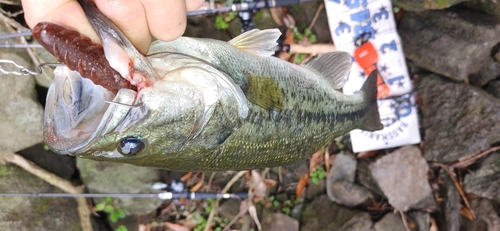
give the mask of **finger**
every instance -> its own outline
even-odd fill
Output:
[[[99,38],[87,19],[83,10],[76,0],[23,0],[22,3],[26,21],[29,27],[32,28],[42,21],[50,22],[66,26],[66,27],[75,29],[84,35],[90,38],[95,42],[99,42]]]
[[[186,0],[186,7],[187,11],[192,11],[196,10],[202,6],[205,1],[206,0]]]
[[[147,53],[151,42],[151,37],[147,23],[146,14],[143,6],[141,2],[137,0],[116,0],[112,1],[106,0],[96,0],[95,2],[100,11],[113,21],[127,37],[136,47],[141,53]]]
[[[185,0],[170,0],[166,1],[162,0],[141,0],[146,10],[147,20],[151,34],[156,38],[162,40],[168,41],[173,40],[179,37],[184,33],[186,26],[187,22],[186,9],[186,5]]]

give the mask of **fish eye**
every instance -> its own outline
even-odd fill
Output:
[[[134,155],[142,151],[145,145],[144,144],[139,138],[133,137],[127,137],[122,139],[121,139],[117,148],[118,152],[124,155]]]

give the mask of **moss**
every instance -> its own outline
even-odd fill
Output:
[[[12,171],[11,170],[10,168],[4,165],[0,165],[0,177],[2,177],[10,175]]]
[[[52,198],[42,198],[38,204],[36,205],[35,210],[37,213],[41,214],[45,213],[49,205],[53,200]]]

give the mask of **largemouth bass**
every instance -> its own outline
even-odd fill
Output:
[[[171,42],[157,41],[153,43],[147,56],[141,55],[119,29],[92,5],[84,1],[80,1],[91,23],[100,36],[108,64],[135,88],[122,88],[115,92],[98,85],[74,71],[59,66],[55,72],[55,79],[48,92],[45,114],[44,131],[46,143],[55,152],[101,161],[121,162],[136,165],[183,171],[216,171],[249,169],[292,164],[303,160],[333,139],[357,128],[372,131],[381,129],[377,103],[377,74],[372,72],[358,94],[347,96],[336,90],[342,87],[351,65],[351,56],[344,52],[335,52],[322,55],[301,67],[272,57],[280,33],[277,29],[265,30],[254,30],[244,33],[228,42],[209,39],[183,37]]]

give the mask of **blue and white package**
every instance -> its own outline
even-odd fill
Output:
[[[397,33],[395,21],[390,0],[325,0],[325,5],[332,37],[338,50],[347,52],[354,56],[354,52],[357,48],[356,41],[363,36],[369,36],[368,41],[372,43],[378,55],[377,68],[383,80],[390,90],[388,94],[378,101],[380,115],[384,130],[372,132],[355,130],[350,133],[354,152],[358,152],[388,148],[419,143],[421,139],[419,131],[417,110],[413,90],[403,52],[400,38]],[[354,61],[348,79],[342,91],[349,95],[359,91],[367,76],[365,70]]]

